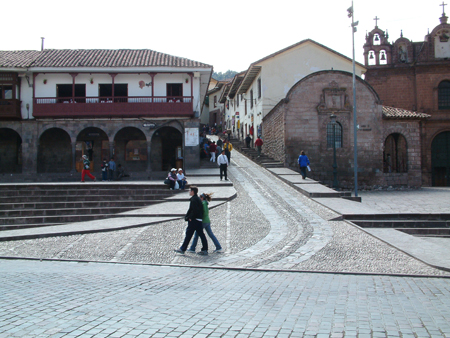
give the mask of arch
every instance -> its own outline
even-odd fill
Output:
[[[406,173],[408,170],[407,146],[406,138],[402,134],[398,133],[392,133],[386,137],[384,144],[383,157],[383,173]]]
[[[7,128],[0,128],[0,173],[22,173],[22,139],[19,133],[13,129]]]
[[[41,125],[40,130],[40,135],[38,136],[39,138],[47,131],[54,128],[60,129],[67,133],[72,141],[72,139],[74,140],[76,136],[74,135],[75,133],[69,128],[65,125],[59,125],[59,123],[56,127],[54,123],[50,123],[52,124],[46,124]]]
[[[114,144],[112,157],[114,157],[116,163],[122,165],[126,172],[145,172],[147,169],[148,154],[147,143],[147,138],[143,131],[138,128],[129,126],[121,129],[117,132],[114,138]]]
[[[381,40],[380,35],[379,33],[375,33],[373,36],[373,39],[372,44],[375,45],[379,45],[381,44]]]
[[[158,129],[153,133],[151,141],[151,159],[152,171],[170,171],[171,168],[176,167],[183,167],[182,162],[184,155],[182,152],[183,146],[182,133],[176,128],[172,126],[165,126]]]
[[[436,135],[433,140],[431,146],[431,158],[432,180],[432,186],[450,186],[450,131],[445,131]]]
[[[59,128],[54,127],[46,130],[42,133],[39,139],[37,162],[37,173],[59,173],[70,172],[72,165],[72,151],[70,135],[65,131]]]
[[[376,65],[377,54],[374,50],[370,50],[368,54],[368,65]]]
[[[379,60],[378,60],[380,65],[386,65],[387,63],[387,54],[385,50],[384,49],[379,52]]]
[[[443,110],[450,109],[450,81],[448,80],[444,80],[439,83],[438,88],[438,108],[439,110]]]
[[[95,127],[87,127],[80,132],[77,137],[76,142],[76,170],[81,173],[82,169],[82,161],[80,161],[82,155],[86,154],[91,162],[90,170],[94,172],[100,171],[100,166],[103,158],[110,158],[110,153],[109,140],[108,136],[102,129]]]

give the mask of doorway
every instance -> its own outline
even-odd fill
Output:
[[[450,186],[450,131],[446,132],[443,132],[437,135],[433,140],[431,150],[432,154],[432,159],[431,163],[432,167],[432,186]]]

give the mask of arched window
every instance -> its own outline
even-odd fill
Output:
[[[368,61],[368,65],[376,65],[376,58],[375,53],[372,49],[371,51],[369,51]]]
[[[387,63],[387,55],[385,51],[386,50],[381,50],[379,54],[379,64],[382,65],[386,65]]]
[[[380,45],[380,36],[377,32],[375,35],[374,33],[373,44],[374,45]]]
[[[342,148],[342,125],[338,122],[336,122],[335,127],[335,144],[336,148]],[[327,148],[333,148],[333,122],[332,124],[331,122],[327,124]]]
[[[438,108],[441,109],[450,109],[450,81],[446,80],[440,83],[438,87]]]
[[[386,138],[383,156],[383,171],[386,173],[403,173],[407,172],[407,148],[406,139],[400,133],[395,133],[390,135]]]

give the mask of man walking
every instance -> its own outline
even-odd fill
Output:
[[[228,160],[227,156],[225,154],[225,150],[222,150],[221,156],[220,154],[217,160],[217,162],[220,168],[220,180],[222,180],[223,175],[225,178],[225,180],[229,180],[227,178],[227,167],[229,163]]]
[[[249,134],[248,133],[245,139],[247,149],[248,148],[250,148],[250,146],[251,138]]]
[[[210,160],[211,162],[215,162],[216,158],[216,145],[214,141],[211,144],[209,150],[210,148],[210,156],[211,156]]]
[[[225,154],[228,160],[228,164],[232,163],[231,162],[231,152],[233,148],[233,147],[229,140],[226,140],[224,145],[223,146],[223,150],[225,150]]]
[[[255,145],[257,148],[258,157],[262,156],[261,155],[261,153],[263,142],[261,138],[262,137],[258,135],[258,137],[256,141],[255,140]]]
[[[113,157],[112,156],[109,162],[108,173],[108,181],[113,181],[115,179],[114,174],[116,170],[116,165]]]
[[[186,231],[185,238],[183,243],[179,249],[175,249],[174,251],[181,254],[184,254],[194,233],[197,232],[201,240],[202,244],[202,250],[197,254],[202,255],[208,255],[208,245],[206,237],[203,231],[202,219],[203,217],[203,207],[202,202],[198,194],[198,188],[195,186],[190,186],[190,205],[188,210],[185,216],[185,220],[188,224]]]

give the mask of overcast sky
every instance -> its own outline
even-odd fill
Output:
[[[214,66],[214,71],[223,72],[229,69],[237,71],[246,70],[251,63],[270,54],[302,40],[310,38],[349,57],[352,55],[351,19],[347,17],[347,10],[351,5],[351,0],[270,0],[227,0],[223,1],[201,0],[107,0],[52,1],[48,0],[19,0],[5,1],[1,4],[3,34],[0,41],[0,50],[40,50],[41,37],[45,37],[45,48],[56,49],[149,49],[206,63]],[[439,18],[442,13],[442,0],[354,0],[355,21],[359,21],[358,31],[355,35],[355,59],[363,64],[363,47],[366,32],[375,28],[375,15],[380,18],[378,27],[388,31],[391,42],[399,38],[401,28],[405,37],[413,41],[423,41],[425,34],[439,24]],[[448,5],[445,12],[450,13]]]

